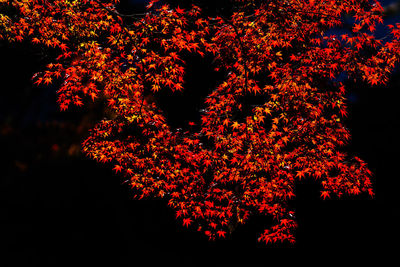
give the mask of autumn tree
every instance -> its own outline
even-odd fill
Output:
[[[345,80],[350,79],[364,80],[373,85],[385,83],[399,58],[400,25],[389,26],[384,41],[374,37],[375,28],[382,23],[383,9],[377,0],[348,0],[303,1],[295,0],[231,0],[228,8],[204,12],[200,7],[204,1],[167,1],[150,1],[145,12],[138,14],[124,14],[118,7],[119,0],[0,0],[0,38],[9,42],[30,42],[34,45],[49,47],[56,55],[53,62],[33,77],[36,85],[60,84],[57,98],[62,111],[73,105],[80,106],[89,101],[106,101],[108,117],[98,123],[83,144],[83,151],[94,160],[113,165],[116,173],[125,176],[137,198],[157,197],[166,199],[184,226],[194,227],[212,239],[223,238],[254,215],[270,216],[276,224],[268,225],[258,240],[265,242],[295,241],[295,215],[289,201],[295,197],[295,182],[304,179],[317,179],[322,186],[321,198],[366,193],[373,196],[371,173],[362,159],[347,154],[344,149],[350,137],[343,121],[347,113]],[[200,122],[190,122],[184,130],[171,128],[157,100],[160,91],[176,92],[185,90],[186,55],[211,57],[223,79],[205,99]]]

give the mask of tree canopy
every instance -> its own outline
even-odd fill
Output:
[[[10,42],[28,41],[35,45],[48,47],[55,55],[53,62],[34,76],[35,84],[44,86],[53,83],[59,85],[58,101],[62,111],[73,105],[81,106],[90,101],[104,101],[107,105],[107,117],[96,125],[83,143],[83,151],[90,157],[100,162],[112,164],[116,173],[125,177],[138,198],[156,197],[166,199],[184,226],[194,227],[212,239],[223,238],[254,215],[270,216],[274,223],[259,235],[262,242],[295,241],[296,218],[289,201],[295,198],[295,182],[304,179],[317,179],[322,185],[321,198],[366,193],[373,196],[371,173],[363,160],[344,151],[350,135],[343,121],[347,114],[345,80],[359,79],[374,85],[386,83],[399,58],[400,24],[388,26],[387,35],[380,39],[375,37],[376,28],[382,23],[383,9],[378,1],[352,0],[301,1],[295,0],[251,1],[231,0],[225,8],[202,9],[203,1],[186,1],[179,6],[176,1],[150,1],[144,13],[124,14],[118,7],[119,1],[83,0],[77,1],[45,0],[0,0],[0,38]],[[188,55],[211,58],[214,70],[223,78],[205,98],[199,122],[189,122],[182,129],[172,127],[159,104],[159,93],[165,91],[178,92],[186,90],[185,72]]]

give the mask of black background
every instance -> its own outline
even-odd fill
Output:
[[[296,208],[298,225],[296,245],[265,245],[257,242],[258,235],[263,229],[263,218],[254,217],[245,225],[240,227],[226,240],[211,242],[194,229],[182,227],[174,218],[174,214],[162,200],[134,200],[128,186],[106,166],[84,158],[79,151],[79,144],[87,135],[87,131],[102,115],[98,106],[90,105],[81,110],[59,112],[56,103],[56,87],[37,88],[32,86],[30,77],[44,66],[43,51],[24,44],[10,44],[0,43],[1,70],[0,75],[0,139],[1,167],[0,180],[0,224],[1,266],[58,266],[86,262],[90,267],[102,262],[114,266],[133,266],[143,259],[146,263],[200,265],[223,266],[240,264],[262,266],[277,255],[276,248],[286,248],[313,252],[322,248],[328,260],[339,256],[334,251],[347,250],[357,257],[381,256],[385,259],[390,259],[399,239],[399,208],[398,203],[400,143],[398,138],[400,126],[400,109],[397,98],[400,87],[400,77],[397,71],[386,87],[371,88],[362,84],[351,85],[349,95],[350,113],[347,121],[353,138],[347,149],[367,162],[374,174],[376,196],[372,199],[364,195],[322,201],[319,197],[319,185],[311,181],[302,182],[296,189],[297,199],[293,204]],[[199,100],[188,93],[178,96],[165,96],[170,122],[177,125],[198,116],[196,111],[201,105]],[[190,62],[187,80],[193,86],[190,92],[212,86],[216,76],[206,66],[208,62],[196,59]],[[182,117],[178,114],[188,114]]]

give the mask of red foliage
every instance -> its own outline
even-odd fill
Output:
[[[371,84],[385,83],[399,58],[400,25],[390,26],[391,41],[384,43],[374,37],[375,27],[382,22],[382,8],[379,2],[366,0],[287,1],[232,1],[236,10],[228,17],[208,17],[194,4],[190,9],[174,8],[151,1],[145,14],[129,15],[120,14],[116,8],[117,0],[110,1],[90,0],[71,1],[59,0],[0,0],[0,38],[13,42],[29,40],[34,44],[55,48],[59,55],[45,71],[35,75],[35,84],[49,84],[56,80],[62,81],[58,94],[62,111],[73,105],[81,106],[87,100],[105,99],[113,115],[97,124],[83,144],[84,153],[103,163],[111,162],[116,172],[128,177],[134,192],[139,198],[150,197],[166,198],[184,226],[195,226],[211,239],[223,238],[239,224],[245,223],[252,214],[270,215],[277,223],[262,233],[259,240],[266,242],[295,241],[294,232],[296,225],[288,200],[295,198],[294,189],[296,180],[315,178],[322,184],[321,198],[366,192],[372,196],[371,173],[361,159],[349,156],[340,149],[349,141],[349,132],[342,122],[347,113],[344,84],[338,77],[361,78]],[[185,62],[183,54],[212,55],[219,68],[227,73],[225,78],[205,100],[206,109],[198,126],[191,124],[191,131],[176,131],[167,124],[163,112],[149,96],[160,90],[184,91]],[[251,114],[244,114],[244,99],[248,96],[255,96],[264,101],[252,109]],[[337,27],[347,27],[347,33],[337,37],[330,30]],[[352,17],[355,23],[348,24]]]

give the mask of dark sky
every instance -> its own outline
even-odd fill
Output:
[[[215,261],[221,263],[226,259],[229,264],[220,266],[237,266],[238,262],[250,267],[252,262],[260,265],[278,256],[273,246],[266,247],[256,243],[257,235],[263,228],[263,219],[255,218],[235,232],[228,240],[209,243],[200,233],[182,227],[162,201],[133,201],[129,188],[107,167],[84,158],[79,152],[79,144],[87,135],[87,130],[98,119],[100,107],[91,106],[81,111],[73,110],[61,114],[57,109],[55,87],[32,88],[30,76],[44,65],[37,55],[40,51],[32,47],[0,43],[1,72],[0,121],[1,170],[0,179],[0,245],[1,249],[0,266],[62,266],[70,263],[75,265],[79,262],[93,266],[98,263],[107,263],[112,266],[135,266],[139,260],[166,265],[173,262],[189,266],[197,262],[213,266],[210,262]],[[352,136],[352,141],[348,149],[365,160],[375,175],[376,196],[373,200],[363,196],[323,201],[319,199],[318,185],[311,181],[300,184],[297,190],[298,199],[295,204],[299,226],[296,249],[306,249],[310,252],[323,248],[328,259],[334,255],[331,251],[365,249],[354,257],[365,257],[367,251],[374,251],[367,256],[381,256],[389,261],[390,255],[382,256],[395,246],[391,242],[400,238],[398,223],[400,211],[398,197],[399,180],[398,168],[400,145],[400,111],[397,98],[400,85],[400,76],[396,73],[386,87],[371,88],[363,84],[351,85],[352,90],[348,123]],[[202,82],[204,73],[197,71],[204,63],[194,62],[191,80]],[[191,106],[184,106],[182,110],[171,116],[186,112]],[[137,6],[140,1],[129,0]],[[397,1],[380,1],[386,4]],[[209,255],[216,255],[213,261]],[[381,247],[386,250],[378,252]]]

